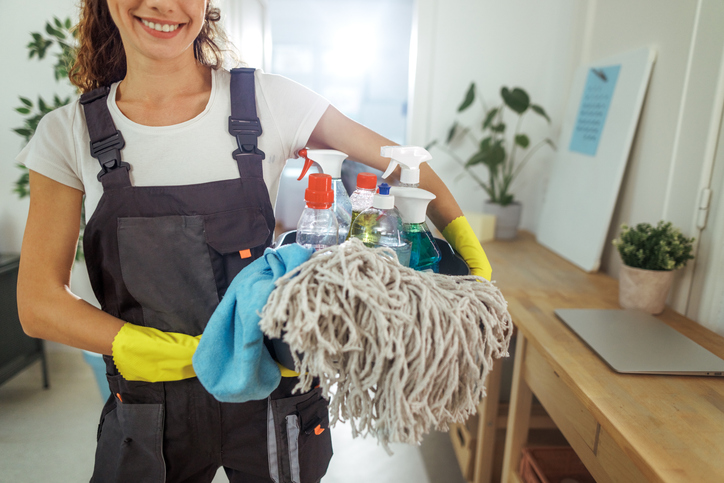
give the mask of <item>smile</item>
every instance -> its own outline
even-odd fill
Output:
[[[161,32],[172,32],[176,30],[181,24],[164,24],[151,22],[141,18],[141,22],[147,27],[154,30]]]

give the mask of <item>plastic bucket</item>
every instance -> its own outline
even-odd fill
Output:
[[[110,391],[106,377],[106,365],[102,355],[95,353],[83,350],[83,357],[86,362],[92,369],[103,401],[106,401],[110,396]]]

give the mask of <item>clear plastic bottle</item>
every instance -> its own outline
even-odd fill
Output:
[[[392,249],[396,254],[399,262],[405,266],[410,266],[411,244],[404,236],[403,226],[399,211],[394,206],[394,196],[389,194],[390,186],[386,183],[382,183],[379,187],[379,193],[374,195],[373,206],[363,211],[354,219],[350,231],[350,236],[360,239],[366,246],[374,248],[384,246]]]
[[[308,169],[315,163],[320,167],[323,173],[331,175],[332,179],[332,189],[334,194],[333,209],[336,215],[338,224],[338,243],[342,243],[347,238],[352,217],[352,208],[349,196],[343,183],[341,177],[341,170],[343,161],[347,158],[346,154],[342,152],[334,150],[321,150],[301,149],[297,154],[305,159],[305,164],[301,174],[298,179],[301,180],[305,175]]]
[[[338,232],[339,228],[336,215],[333,209],[334,193],[332,189],[332,179],[330,175],[319,173],[310,174],[308,188],[305,192],[305,200],[306,206],[302,213],[297,226],[296,242],[305,247],[317,250],[338,244]]]
[[[359,213],[372,206],[377,185],[377,178],[376,174],[363,172],[357,175],[357,187],[350,197],[350,200],[352,208],[352,216],[351,221],[353,222]]]

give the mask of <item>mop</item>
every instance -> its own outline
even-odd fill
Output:
[[[259,326],[268,337],[280,338],[289,345],[300,380],[294,391],[308,391],[317,377],[325,397],[330,400],[330,423],[349,421],[354,436],[372,434],[389,451],[388,442],[418,443],[431,428],[447,432],[450,423],[461,422],[474,413],[485,394],[484,382],[495,358],[506,357],[513,327],[505,299],[494,284],[476,276],[452,276],[416,271],[400,265],[392,251],[386,248],[369,249],[355,238],[343,244],[315,252],[309,260],[277,279],[276,285],[262,311]]]

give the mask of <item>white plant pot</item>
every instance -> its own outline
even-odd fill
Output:
[[[514,202],[508,205],[504,206],[486,200],[483,211],[496,217],[495,226],[495,239],[516,239],[521,216],[522,206],[519,202]]]
[[[648,270],[630,267],[622,264],[619,274],[619,305],[625,309],[637,309],[653,314],[658,314],[663,311],[674,276],[674,271],[666,271]]]

